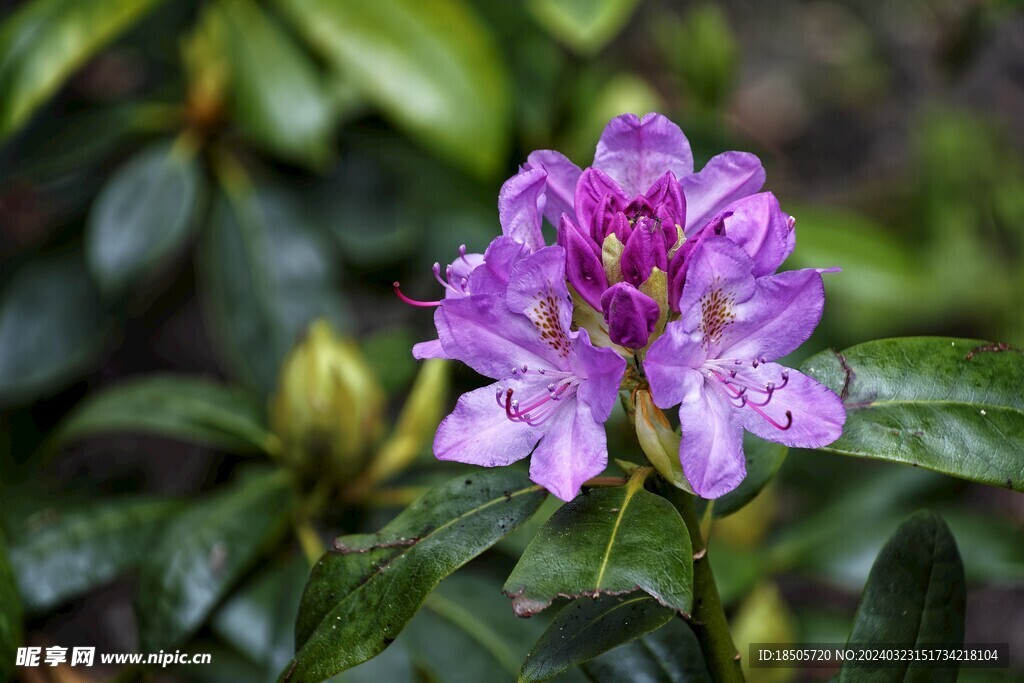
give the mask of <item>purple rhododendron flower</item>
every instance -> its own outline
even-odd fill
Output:
[[[806,269],[756,277],[757,264],[738,244],[717,235],[705,239],[691,266],[679,304],[681,318],[668,324],[664,335],[653,343],[643,363],[655,403],[663,409],[679,404],[681,431],[680,457],[685,475],[698,495],[714,499],[735,488],[745,476],[742,436],[744,428],[766,439],[797,447],[816,448],[829,444],[840,436],[846,413],[838,396],[809,377],[770,361],[792,352],[810,336],[820,319],[825,298],[820,270]]]
[[[583,481],[602,472],[608,463],[604,425],[616,400],[626,361],[613,350],[593,347],[585,329],[571,330],[572,305],[565,282],[565,253],[559,246],[542,248],[513,262],[501,287],[504,265],[482,279],[495,289],[478,293],[473,289],[474,277],[469,277],[470,295],[445,299],[437,308],[435,320],[444,357],[457,359],[498,382],[463,395],[437,431],[433,450],[438,458],[488,466],[506,465],[532,454],[530,470],[531,478],[565,501],[577,496]],[[488,254],[505,247],[498,237],[488,250]],[[486,272],[492,264],[486,260],[472,272]]]
[[[696,174],[687,140],[678,127],[660,114],[614,118],[603,132],[592,166],[583,171],[557,151],[536,151],[500,191],[499,214],[503,235],[494,239],[483,255],[466,253],[464,246],[442,277],[439,263],[433,269],[446,294],[438,301],[416,302],[395,291],[413,305],[434,306],[438,339],[415,345],[414,357],[458,359],[496,382],[462,396],[437,431],[434,447],[437,458],[491,466],[505,465],[532,454],[531,478],[565,501],[577,495],[583,482],[604,470],[608,457],[604,430],[629,362],[631,387],[648,385],[658,407],[680,406],[681,431],[680,460],[693,489],[703,497],[716,498],[736,487],[745,475],[742,430],[795,447],[824,447],[839,437],[846,415],[838,396],[806,376],[772,362],[805,342],[820,320],[824,299],[821,271],[813,269],[775,273],[795,246],[794,222],[771,193],[759,192],[765,176],[757,157],[736,151],[718,155]],[[544,246],[543,220],[557,227],[557,246]]]
[[[543,245],[542,218],[546,217],[558,230],[558,244],[566,248],[568,279],[583,301],[603,312],[602,296],[616,281],[609,281],[604,255],[607,240],[613,236],[620,249],[618,277],[635,287],[641,287],[656,269],[668,273],[671,281],[681,283],[685,256],[678,248],[684,236],[692,236],[733,203],[760,190],[766,174],[756,156],[741,152],[727,152],[712,158],[702,171],[695,173],[689,144],[679,127],[658,113],[639,118],[629,113],[613,119],[602,133],[592,166],[582,171],[558,152],[545,150],[532,153],[520,172],[504,184],[499,197],[499,211],[503,232],[534,250]],[[646,345],[648,337],[632,334],[642,326],[642,319],[618,326],[606,318],[613,343],[637,349]],[[646,292],[634,295],[634,309],[642,316],[657,303]],[[649,303],[641,305],[635,298],[649,298]],[[677,297],[669,297],[669,305],[674,308]]]

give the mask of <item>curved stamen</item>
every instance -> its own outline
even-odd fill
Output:
[[[790,410],[786,410],[785,414],[787,421],[785,425],[780,424],[764,412],[758,407],[749,403],[747,405],[770,424],[781,431],[786,431],[792,426],[793,420],[792,414]]]
[[[439,262],[435,262],[433,265],[432,270],[435,278],[443,287],[447,288],[449,287],[449,283],[445,281],[445,279],[441,277],[440,272],[441,270]],[[447,273],[450,277],[450,265],[447,269]]]
[[[467,248],[465,244],[462,244],[458,249],[459,258],[468,266],[472,267],[472,265],[469,261],[466,256],[467,252]]]
[[[442,301],[420,301],[412,299],[405,295],[400,289],[400,283],[396,280],[393,284],[395,294],[404,302],[410,305],[420,307],[435,307],[440,305]]]
[[[559,402],[568,396],[574,395],[576,389],[579,384],[579,380],[567,372],[565,377],[556,382],[550,383],[545,387],[546,391],[528,398],[521,402],[514,398],[516,389],[497,389],[495,397],[497,403],[505,412],[507,418],[511,421],[524,423],[533,426],[540,425],[556,412]],[[528,372],[526,368],[515,368],[516,371]]]
[[[784,425],[775,420],[761,409],[769,404],[773,398],[775,391],[782,389],[788,384],[789,376],[788,372],[782,373],[783,383],[777,386],[773,383],[767,383],[763,390],[740,382],[749,380],[730,371],[728,378],[712,368],[709,373],[717,382],[712,384],[718,387],[734,407],[741,409],[747,406],[774,427],[782,431],[788,430],[792,425],[793,420],[791,411],[785,411],[787,421]],[[763,394],[767,397],[759,403],[750,400],[747,394],[748,390]]]

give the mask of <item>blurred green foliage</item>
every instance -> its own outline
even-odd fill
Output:
[[[450,258],[461,243],[479,251],[498,230],[495,200],[499,185],[534,148],[559,148],[584,166],[607,119],[623,112],[663,111],[685,128],[700,163],[725,148],[757,151],[783,206],[797,217],[798,245],[787,266],[842,266],[843,273],[828,276],[825,321],[805,353],[897,334],[938,334],[1024,343],[1024,171],[1018,73],[1023,29],[1019,3],[698,2],[543,0],[512,3],[477,0],[77,0],[0,2],[0,541],[0,676],[6,676],[18,642],[49,642],[64,624],[53,614],[74,600],[92,631],[109,605],[92,593],[133,572],[138,620],[114,615],[104,639],[122,652],[135,645],[214,652],[215,666],[175,670],[180,679],[273,681],[294,654],[291,625],[312,556],[319,556],[326,535],[374,531],[428,487],[460,470],[430,458],[430,433],[450,406],[447,370],[413,363],[408,346],[430,334],[429,315],[406,309],[390,296],[393,279],[414,295],[436,291],[429,265]],[[962,552],[971,597],[994,594],[1004,610],[967,625],[968,640],[1005,640],[1024,597],[1023,512],[1019,497],[921,471],[801,452],[781,453],[759,455],[749,485],[716,507],[710,554],[740,642],[766,637],[764,628],[803,640],[844,641],[877,551],[908,513],[925,504],[941,512]],[[497,590],[541,522],[555,510],[550,501],[519,531],[444,584],[385,654],[342,675],[342,680],[514,680],[544,621],[516,622]],[[285,359],[318,318],[326,321],[382,388],[378,424],[331,435],[360,462],[349,471],[290,439],[295,420],[269,414]],[[685,668],[663,640],[696,648],[679,620],[586,665],[591,675],[613,676],[623,664]],[[620,411],[609,426],[613,457],[642,463],[643,454]],[[338,399],[355,415],[368,395]],[[477,381],[461,369],[450,380],[461,388]]]

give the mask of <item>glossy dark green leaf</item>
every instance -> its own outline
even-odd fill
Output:
[[[294,654],[294,621],[309,572],[309,566],[305,558],[296,555],[276,561],[238,588],[211,618],[211,630],[223,641],[233,647],[222,652],[213,649],[213,663],[222,665],[212,673],[202,671],[205,680],[215,683],[231,680],[244,680],[248,683],[272,683]],[[337,683],[418,683],[411,652],[406,646],[408,638],[404,634],[381,655],[330,679]],[[208,652],[205,642],[196,651]]]
[[[919,512],[903,523],[882,549],[872,568],[859,605],[848,644],[884,643],[892,647],[911,647],[923,644],[963,644],[966,595],[963,565],[955,540],[943,520],[932,512]],[[844,665],[840,673],[839,681],[956,681],[956,668],[919,668],[909,661],[905,667],[875,669]]]
[[[34,261],[18,271],[0,294],[0,405],[27,402],[60,388],[90,367],[98,358],[110,329],[109,321],[83,264],[75,257],[65,256]]]
[[[147,556],[168,522],[180,508],[179,503],[159,500],[131,499],[119,500],[115,498],[80,504],[31,505],[12,512],[5,521],[10,541],[10,560],[18,579],[21,596],[27,609],[36,613],[50,608],[106,582],[137,565]]]
[[[553,35],[577,52],[587,54],[597,51],[614,38],[629,20],[640,0],[529,0],[527,6],[535,18]]]
[[[692,550],[686,529],[679,514],[667,500],[644,490],[642,480],[634,477],[626,486],[591,490],[563,506],[548,521],[529,545],[504,586],[504,592],[511,597],[516,614],[528,616],[544,610],[555,598],[623,594],[641,590],[656,598],[661,604],[683,613],[690,612],[692,597]]]
[[[676,615],[674,611],[661,605],[655,599],[643,594],[624,596],[601,596],[596,599],[579,598],[561,610],[530,652],[522,668],[520,681],[544,681],[617,647],[662,627]]]
[[[62,0],[33,0],[23,3],[0,27],[0,105],[0,140],[6,138],[23,124],[37,107],[43,103],[58,87],[94,53],[157,4],[160,0],[77,0],[73,3]]]
[[[201,624],[209,612],[247,568],[267,549],[281,537],[291,518],[295,492],[288,472],[279,471],[268,474],[251,475],[190,506],[164,529],[158,542],[150,547],[140,571],[136,602],[141,647],[146,650],[170,649],[179,644]]]
[[[389,645],[419,608],[428,595],[443,578],[498,541],[535,513],[547,493],[519,471],[500,469],[476,473],[452,480],[428,492],[377,533],[338,538],[336,550],[325,555],[314,569],[302,600],[296,627],[297,655],[280,680],[299,682],[319,681],[371,658]]]
[[[438,683],[474,683],[485,680],[495,683],[515,683],[522,662],[531,644],[544,627],[535,620],[518,619],[512,612],[507,598],[500,593],[500,581],[487,579],[464,570],[446,579],[427,598],[423,607],[410,622],[403,634],[419,665]]]
[[[226,28],[230,69],[232,115],[247,135],[270,151],[285,158],[318,166],[325,162],[330,153],[333,118],[330,98],[313,63],[282,28],[278,25],[252,0],[228,0],[214,5]]]
[[[772,480],[784,461],[788,451],[786,446],[758,438],[747,432],[744,438],[744,450],[747,474],[738,487],[715,501],[712,513],[715,517],[725,517],[739,510],[752,500]]]
[[[803,362],[801,369],[842,396],[848,415],[842,437],[825,449],[832,452],[910,464],[981,483],[1024,491],[1024,471],[1020,459],[1020,445],[1024,440],[1024,352],[976,340],[924,337],[881,340],[862,344],[838,353],[828,350]]]
[[[674,619],[654,633],[619,647],[584,664],[583,669],[590,679],[596,683],[710,683],[711,678],[706,668],[699,644],[692,630],[682,620]]]
[[[505,73],[488,31],[461,0],[434,0],[429,3],[407,0],[364,2],[360,0],[276,0],[301,33],[338,71],[347,75],[369,101],[424,144],[477,174],[493,174],[503,162],[508,143],[507,125],[509,102]]]
[[[348,319],[347,307],[341,297],[337,257],[330,242],[305,213],[295,197],[275,187],[266,185],[217,199],[200,251],[200,289],[215,344],[224,360],[238,377],[263,393],[269,393],[276,384],[279,367],[284,357],[314,319],[325,316],[337,330],[346,330]]]
[[[117,170],[100,192],[90,211],[86,228],[86,253],[91,272],[106,292],[117,293],[130,285],[135,278],[161,266],[164,261],[179,251],[188,238],[195,214],[200,190],[201,176],[191,150],[184,144],[157,143],[144,149]]]
[[[23,630],[23,609],[13,568],[9,560],[3,532],[0,529],[0,675],[6,680],[14,680],[17,647],[21,645]]]
[[[164,374],[128,379],[100,392],[89,394],[58,427],[48,442],[48,448],[56,449],[74,440],[114,432],[149,434],[185,440],[240,454],[264,452],[270,447],[271,437],[263,424],[263,411],[258,401],[245,392],[208,379],[177,374]]]

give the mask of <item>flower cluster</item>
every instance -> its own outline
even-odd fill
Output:
[[[565,501],[578,495],[582,483],[607,467],[605,426],[625,378],[631,387],[648,387],[658,408],[679,406],[681,466],[695,493],[711,499],[733,490],[746,474],[741,441],[744,429],[766,439],[798,447],[817,448],[839,437],[846,416],[838,396],[812,379],[773,362],[803,344],[819,322],[825,302],[821,269],[776,272],[795,246],[794,223],[771,193],[759,192],[766,176],[757,157],[743,152],[721,153],[695,174],[688,140],[674,123],[659,114],[613,118],[601,136],[592,166],[583,171],[557,151],[537,150],[499,192],[501,232],[482,255],[461,252],[443,274],[435,263],[435,275],[446,291],[442,301],[414,302],[396,290],[408,303],[434,306],[438,339],[415,345],[414,356],[458,359],[496,382],[462,396],[437,431],[433,450],[438,458],[489,466],[505,465],[531,455],[531,478]],[[546,246],[542,226],[544,219],[557,228],[557,245]]]

